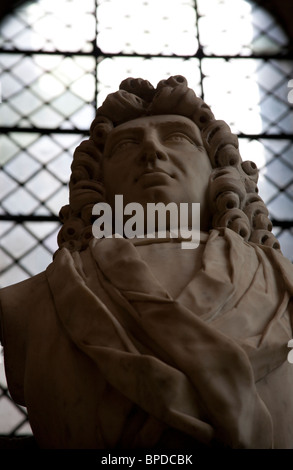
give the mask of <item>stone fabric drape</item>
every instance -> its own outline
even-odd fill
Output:
[[[85,252],[71,254],[63,248],[45,272],[28,281],[1,291],[5,358],[8,383],[13,397],[27,407],[33,431],[40,446],[47,448],[141,448],[159,445],[169,433],[180,436],[178,442],[195,442],[205,446],[222,445],[230,447],[269,448],[276,446],[276,433],[279,427],[273,402],[286,399],[293,382],[293,370],[287,360],[287,344],[292,335],[290,319],[290,300],[293,290],[293,269],[290,262],[272,249],[247,243],[229,229],[211,231],[206,238],[200,266],[176,296],[171,295],[140,253],[140,247],[150,244],[160,255],[167,245],[170,251],[173,242],[117,239],[94,240]],[[271,396],[263,384],[271,382],[269,378],[282,369],[286,397],[276,396],[273,384]],[[277,441],[277,448],[290,445],[285,438]],[[287,413],[292,413],[293,403],[289,398]]]

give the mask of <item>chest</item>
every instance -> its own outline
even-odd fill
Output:
[[[202,254],[205,246],[201,244],[195,249],[182,249],[180,243],[158,243],[138,246],[137,248],[140,255],[143,260],[148,266],[154,276],[159,282],[169,293],[173,298],[177,298],[195,274],[201,267],[202,263]]]

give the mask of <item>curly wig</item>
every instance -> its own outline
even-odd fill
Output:
[[[184,116],[192,120],[200,129],[203,143],[209,157],[212,167],[209,185],[209,204],[211,212],[211,229],[227,227],[239,234],[245,241],[280,249],[278,241],[271,232],[272,224],[268,217],[268,210],[259,195],[257,186],[258,172],[256,165],[249,161],[242,161],[239,151],[238,137],[232,133],[229,127],[224,121],[216,120],[209,106],[188,87],[187,80],[182,76],[179,75],[160,81],[155,89],[147,80],[128,78],[121,83],[118,91],[108,95],[102,106],[97,109],[96,117],[91,125],[89,139],[84,141],[76,148],[71,168],[72,172],[69,185],[69,204],[63,207],[60,212],[61,228],[58,235],[58,248],[66,247],[71,251],[84,250],[93,237],[92,230],[93,219],[92,210],[94,205],[105,200],[103,183],[102,164],[104,146],[109,132],[120,124],[142,116],[172,114]]]

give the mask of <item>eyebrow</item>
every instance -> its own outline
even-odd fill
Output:
[[[113,132],[111,139],[106,145],[107,148],[111,150],[116,143],[119,142],[119,139],[128,138],[134,136],[140,137],[143,134],[144,126],[138,126],[136,127],[124,129],[119,129],[115,128],[112,132]]]
[[[200,130],[196,128],[191,124],[187,122],[169,121],[165,121],[157,124],[158,130],[163,132],[168,131],[172,132],[175,130],[179,131],[183,131],[199,146],[203,144],[202,141]],[[119,142],[119,138],[126,136],[141,136],[145,128],[145,125],[139,125],[134,127],[123,129],[115,128],[112,137],[111,141],[109,144],[110,151],[118,140]]]
[[[199,129],[195,128],[193,124],[186,122],[170,121],[166,121],[161,123],[160,124],[160,128],[164,130],[164,128],[168,128],[165,130],[170,130],[171,132],[175,130],[179,131],[180,130],[188,133],[189,137],[190,137],[198,143],[202,143],[201,134]]]
[[[119,139],[120,135],[128,134],[129,135],[142,133],[145,127],[146,126],[138,126],[129,128],[124,129],[120,129],[116,128],[113,130],[113,136],[112,134],[113,139]]]

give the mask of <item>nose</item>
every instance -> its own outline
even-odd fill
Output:
[[[140,162],[147,163],[151,162],[153,163],[157,160],[167,160],[168,156],[164,147],[160,141],[159,137],[155,132],[150,132],[144,137],[140,154]]]

